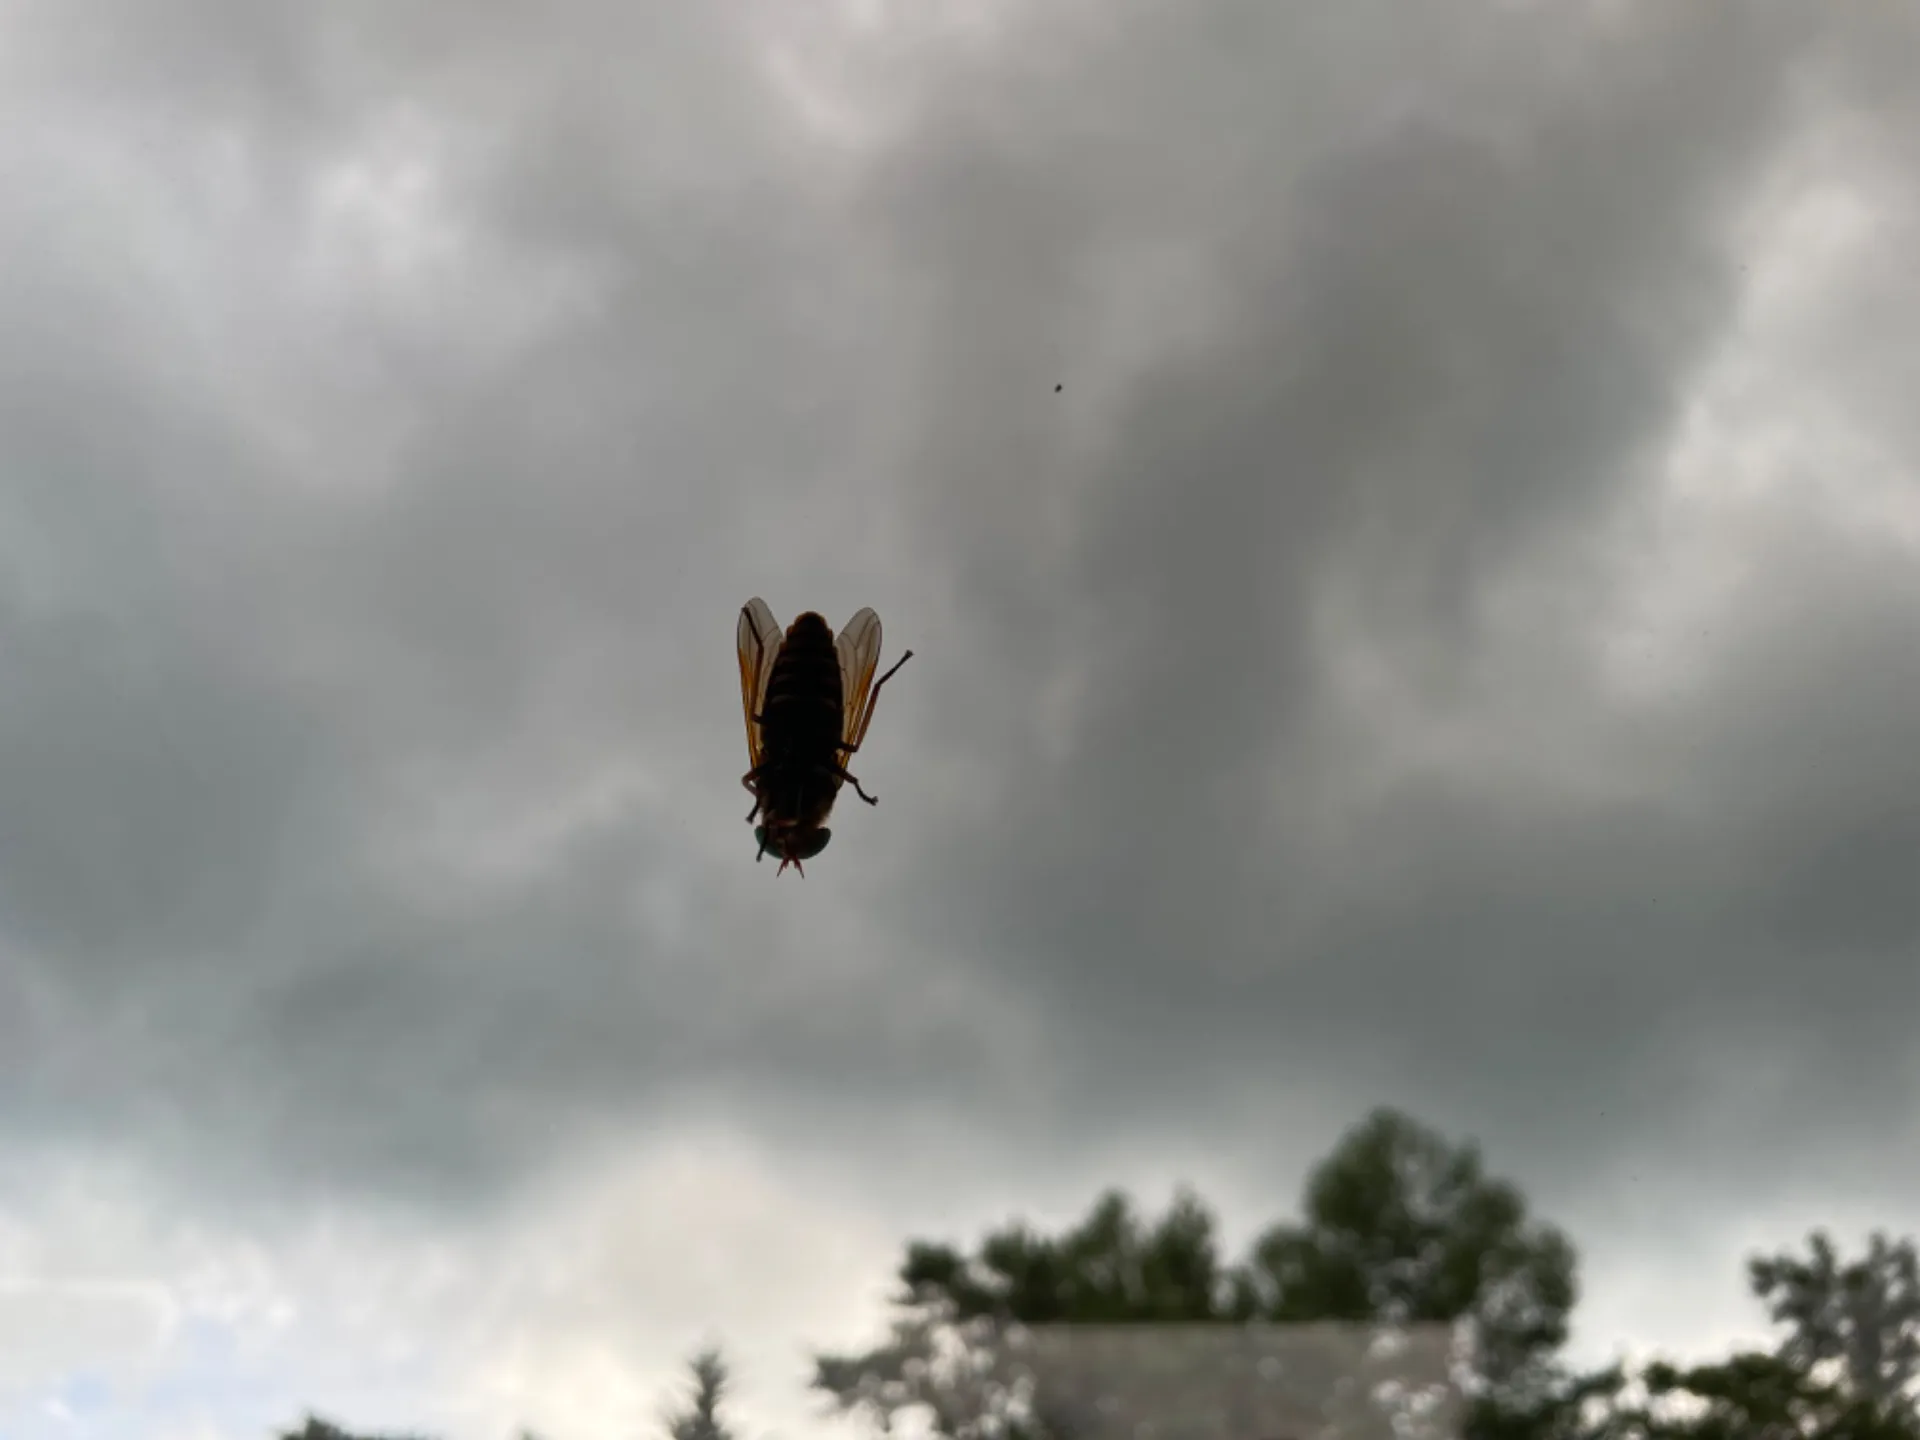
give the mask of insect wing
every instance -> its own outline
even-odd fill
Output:
[[[879,618],[872,608],[861,608],[841,630],[835,642],[841,677],[843,702],[842,740],[848,747],[857,747],[863,739],[871,714],[867,704],[880,654],[882,631]]]
[[[764,600],[755,596],[741,609],[737,629],[737,645],[748,746],[751,767],[760,766],[763,750],[761,727],[754,717],[763,714],[768,685],[785,635]]]

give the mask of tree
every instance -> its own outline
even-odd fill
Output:
[[[1720,1362],[1683,1369],[1659,1361],[1643,1371],[1644,1402],[1617,1410],[1590,1433],[1590,1440],[1920,1440],[1912,1421],[1855,1400],[1839,1386],[1819,1378],[1778,1355],[1746,1350]]]
[[[309,1413],[300,1427],[294,1430],[283,1432],[279,1440],[425,1440],[418,1435],[392,1436],[363,1435],[347,1431],[324,1419]]]
[[[1224,1318],[1225,1292],[1215,1237],[1215,1217],[1194,1194],[1182,1187],[1163,1217],[1144,1228],[1127,1196],[1114,1189],[1099,1195],[1086,1218],[1056,1239],[1045,1238],[1018,1221],[986,1237],[976,1257],[966,1257],[950,1245],[912,1242],[900,1273],[906,1292],[900,1303],[913,1306],[943,1305],[960,1321],[984,1317],[1023,1324],[1206,1321]]]
[[[1464,1428],[1472,1440],[1643,1440],[1642,1433],[1626,1422],[1635,1416],[1621,1402],[1630,1381],[1624,1366],[1617,1364],[1596,1371],[1580,1372],[1555,1367],[1539,1376],[1532,1394],[1521,1396],[1484,1397],[1470,1408]]]
[[[987,1315],[962,1320],[950,1302],[902,1307],[891,1322],[889,1339],[868,1352],[851,1356],[818,1355],[813,1387],[826,1393],[837,1412],[865,1417],[883,1434],[891,1434],[901,1416],[917,1411],[927,1416],[933,1435],[949,1440],[1037,1440],[1049,1429],[1032,1411],[1029,1398],[997,1342],[1004,1330],[1001,1322]]]
[[[902,1284],[888,1341],[861,1355],[817,1357],[815,1383],[842,1412],[863,1415],[887,1432],[902,1413],[919,1409],[929,1415],[935,1433],[950,1440],[1004,1440],[1049,1429],[997,1342],[1011,1327],[1051,1324],[1203,1322],[1222,1319],[1230,1288],[1220,1266],[1213,1213],[1183,1187],[1162,1217],[1147,1225],[1119,1190],[1098,1196],[1085,1219],[1053,1239],[1017,1221],[989,1234],[971,1257],[950,1244],[912,1241],[898,1273]]]
[[[1768,1305],[1770,1319],[1790,1327],[1778,1355],[1797,1369],[1810,1374],[1822,1367],[1836,1367],[1840,1391],[1861,1403],[1885,1411],[1911,1408],[1910,1399],[1920,1367],[1920,1262],[1910,1239],[1892,1245],[1881,1232],[1871,1235],[1867,1256],[1842,1266],[1826,1234],[1816,1232],[1809,1239],[1810,1255],[1805,1261],[1786,1253],[1750,1260],[1749,1279],[1754,1295]]]
[[[1456,1145],[1398,1112],[1381,1108],[1349,1133],[1309,1179],[1302,1222],[1275,1225],[1257,1240],[1243,1282],[1249,1290],[1242,1307],[1274,1321],[1343,1320],[1410,1324],[1466,1322],[1473,1345],[1475,1376],[1489,1392],[1531,1392],[1544,1382],[1550,1357],[1567,1340],[1569,1315],[1577,1297],[1576,1258],[1572,1243],[1557,1228],[1529,1221],[1525,1199],[1512,1183],[1488,1177],[1476,1145]]]
[[[1627,1404],[1618,1385],[1599,1414],[1588,1413],[1585,1428],[1514,1432],[1514,1440],[1882,1440],[1920,1440],[1920,1419],[1911,1396],[1917,1366],[1915,1325],[1920,1325],[1920,1291],[1912,1242],[1873,1236],[1866,1257],[1843,1265],[1826,1235],[1814,1233],[1806,1260],[1786,1253],[1749,1261],[1749,1287],[1787,1334],[1773,1352],[1744,1351],[1714,1363],[1682,1368],[1663,1361],[1648,1365],[1640,1377],[1641,1398]]]
[[[688,1363],[692,1382],[691,1393],[685,1398],[681,1408],[666,1407],[663,1416],[663,1426],[670,1440],[733,1440],[732,1431],[720,1417],[720,1409],[729,1387],[730,1374],[721,1352],[717,1347],[709,1347],[694,1355]]]
[[[945,1243],[913,1242],[903,1263],[892,1338],[864,1355],[818,1357],[814,1384],[844,1410],[866,1413],[885,1428],[905,1409],[925,1408],[947,1440],[978,1440],[1037,1422],[1012,1391],[990,1343],[1010,1328],[1033,1325],[1348,1321],[1389,1326],[1463,1322],[1473,1343],[1472,1375],[1487,1413],[1540,1407],[1559,1392],[1550,1357],[1564,1341],[1575,1295],[1575,1251],[1558,1229],[1530,1221],[1521,1193],[1508,1182],[1487,1177],[1475,1146],[1455,1146],[1398,1112],[1379,1109],[1348,1134],[1308,1179],[1303,1220],[1270,1226],[1241,1264],[1222,1266],[1213,1213],[1184,1187],[1163,1216],[1145,1224],[1124,1195],[1112,1189],[1099,1197],[1084,1220],[1053,1238],[1017,1221],[989,1234],[971,1255]]]

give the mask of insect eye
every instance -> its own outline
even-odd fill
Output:
[[[765,825],[755,826],[754,836],[758,846],[761,850],[769,849],[766,829]]]
[[[821,828],[796,854],[796,858],[803,860],[812,859],[825,849],[829,841],[831,833],[829,829]]]

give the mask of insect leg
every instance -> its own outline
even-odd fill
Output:
[[[915,652],[907,649],[873,686],[868,695],[855,733],[864,735],[866,728],[870,725],[879,694],[884,685]],[[843,744],[839,748],[851,755],[859,749],[858,744]]]
[[[827,766],[828,772],[845,782],[851,784],[855,790],[857,795],[870,805],[877,805],[877,798],[867,794],[856,777],[841,766]]]
[[[742,777],[742,786],[755,796],[755,804],[745,818],[750,822],[760,811],[763,803],[756,783],[759,772],[758,767]]]
[[[870,702],[884,685],[913,654],[912,650],[908,650],[903,653],[898,661],[876,681],[869,698]]]

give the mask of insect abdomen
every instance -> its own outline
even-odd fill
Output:
[[[797,750],[812,750],[823,762],[834,759],[842,728],[842,681],[832,633],[823,618],[809,611],[796,619],[790,627],[768,683],[763,713],[762,731],[767,752],[789,757]]]

